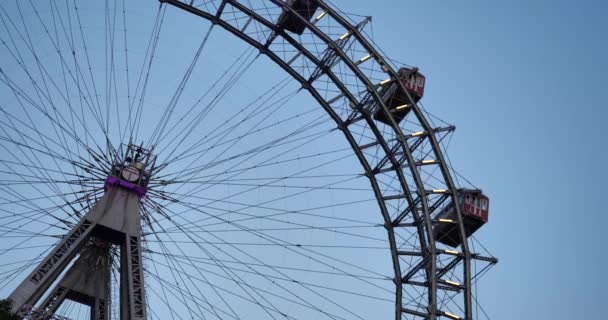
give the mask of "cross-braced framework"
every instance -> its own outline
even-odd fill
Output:
[[[88,307],[91,319],[193,318],[287,318],[364,319],[379,315],[403,319],[472,319],[489,318],[476,299],[474,282],[497,261],[474,238],[467,213],[470,197],[481,197],[477,189],[462,189],[454,180],[454,171],[444,152],[455,127],[441,124],[423,108],[391,60],[377,48],[366,33],[371,21],[366,17],[351,17],[323,1],[237,0],[180,1],[162,0],[147,41],[128,37],[128,16],[144,3],[129,7],[126,1],[110,1],[88,12],[76,0],[63,3],[0,5],[3,49],[17,64],[1,68],[3,90],[14,98],[2,103],[2,145],[8,155],[1,159],[7,184],[2,186],[2,212],[13,212],[3,233],[24,233],[25,241],[12,243],[0,255],[17,252],[39,237],[53,237],[46,230],[69,230],[56,245],[19,265],[20,254],[13,257],[19,268],[2,270],[1,285],[13,284],[24,271],[31,272],[10,294],[14,310],[27,318],[36,312],[57,317],[75,312],[58,308],[68,299]],[[213,81],[202,95],[195,77],[207,46],[219,28],[248,46]],[[240,101],[230,92],[262,56],[290,75],[242,107],[227,111]],[[177,59],[188,49],[170,42],[162,52],[162,39],[173,40],[187,29],[198,35],[191,59]],[[177,79],[165,106],[158,108],[154,102],[162,97],[152,88],[154,75],[162,79],[157,88],[166,88],[168,80]],[[293,108],[300,91],[309,93],[316,108]],[[113,147],[112,140],[145,139],[146,143]],[[77,285],[85,270],[95,266],[91,284]],[[344,253],[353,250],[382,250],[384,255]],[[174,65],[152,68],[161,62],[163,52]],[[103,25],[86,24],[101,11]],[[105,43],[104,54],[93,53],[94,43]],[[139,74],[133,72],[133,58],[140,56]],[[43,60],[54,55],[58,64],[51,66]],[[173,22],[178,33],[162,32]],[[133,42],[141,43],[139,55],[132,52]],[[381,256],[387,269],[374,264]],[[47,123],[46,129],[35,126],[37,120]],[[15,185],[28,186],[25,195]],[[207,31],[197,23],[208,20]],[[32,230],[18,225],[30,221]],[[103,84],[95,81],[101,69]],[[41,39],[31,40],[37,29]]]
[[[110,272],[109,245],[98,240],[94,240],[83,248],[78,261],[68,270],[66,274],[50,293],[41,305],[40,310],[47,314],[55,314],[60,306],[67,299],[79,302],[89,306],[91,310],[90,318],[97,320],[108,320],[107,300],[109,296],[109,276]]]
[[[114,162],[104,187],[105,193],[91,209],[67,235],[14,291],[9,297],[13,304],[13,310],[17,315],[25,317],[28,311],[24,306],[34,306],[51,286],[76,254],[82,250],[80,257],[67,272],[41,305],[41,311],[47,314],[54,314],[59,306],[67,299],[80,302],[89,306],[91,311],[91,319],[106,320],[108,316],[108,294],[110,266],[109,261],[109,247],[99,241],[116,243],[120,248],[120,261],[121,319],[146,319],[146,311],[144,295],[144,279],[141,262],[141,235],[139,206],[150,178],[150,172],[154,170],[155,158],[150,151],[129,143],[124,154],[119,156]],[[86,246],[88,241],[95,242]]]

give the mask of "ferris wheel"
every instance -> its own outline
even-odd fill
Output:
[[[498,261],[473,236],[489,219],[489,198],[472,184],[460,185],[445,151],[455,129],[421,107],[426,79],[419,68],[393,63],[368,35],[371,19],[342,12],[327,0],[197,0],[127,1],[127,0],[0,1],[0,297],[11,303],[11,313],[25,319],[490,319],[476,297],[476,281]]]

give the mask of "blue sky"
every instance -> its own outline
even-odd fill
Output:
[[[604,233],[607,220],[601,193],[606,176],[603,163],[606,156],[605,128],[608,43],[606,39],[608,5],[599,1],[414,1],[380,0],[342,3],[345,10],[374,15],[374,38],[392,58],[418,66],[427,77],[427,86],[423,103],[429,111],[457,126],[456,135],[448,152],[458,171],[491,196],[491,222],[477,235],[501,261],[480,283],[483,305],[494,319],[597,319],[602,317],[602,303],[606,296],[604,288],[608,283],[602,273],[607,265]]]

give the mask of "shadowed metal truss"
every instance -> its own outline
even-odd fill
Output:
[[[80,256],[77,260],[47,297],[39,309],[48,314],[55,314],[64,301],[67,299],[81,303],[90,307],[91,313],[90,318],[96,320],[109,320],[109,306],[108,299],[109,295],[110,271],[111,266],[110,255],[110,247],[109,243],[93,240],[82,249]]]
[[[310,22],[290,6],[290,2],[271,0],[262,8],[234,0],[218,1],[219,5],[202,1],[160,0],[163,2],[208,20],[228,31],[259,50],[289,74],[307,90],[327,112],[343,133],[363,167],[377,198],[391,248],[395,288],[395,319],[410,318],[435,319],[441,317],[456,319],[473,319],[471,259],[496,262],[494,258],[482,257],[470,251],[468,241],[461,241],[460,250],[443,249],[434,239],[433,230],[438,223],[447,223],[436,218],[438,211],[447,202],[457,203],[457,190],[436,135],[455,128],[432,127],[423,112],[401,82],[397,81],[407,96],[412,121],[423,130],[407,133],[397,123],[381,97],[380,89],[383,84],[398,79],[397,73],[385,58],[366,38],[360,30],[369,19],[354,25],[323,1],[317,1],[321,13]],[[273,6],[298,18],[312,34],[320,48],[315,50],[281,28],[263,10]],[[373,139],[364,143],[356,140],[350,131],[357,122],[365,122],[373,134]],[[431,188],[421,172],[423,165],[440,170],[441,188]],[[456,301],[463,314],[458,316],[453,311],[441,309],[438,299],[440,293],[451,301]],[[411,228],[418,237],[418,244],[408,247],[407,243],[399,243],[400,233]],[[380,124],[373,119],[375,107],[389,120],[390,133],[380,129]],[[456,221],[449,222],[457,225],[461,239],[467,239],[460,207],[456,206]],[[426,305],[406,297],[409,291],[416,292],[420,287],[427,292]],[[387,179],[398,180],[401,187],[389,194],[380,187]],[[329,20],[342,31],[325,29],[317,24],[323,19]],[[424,147],[428,148],[427,154],[432,160],[414,158],[414,152]],[[280,43],[282,52],[293,52],[288,58],[272,50]],[[401,206],[394,203],[407,202],[407,207],[394,214],[392,208]],[[370,150],[384,155],[373,160],[367,155]],[[328,85],[339,94],[330,97],[326,94]],[[378,81],[378,75],[384,75],[384,79]],[[356,79],[355,83],[345,79]],[[456,278],[445,279],[448,275]],[[230,19],[237,16],[242,19]]]
[[[110,258],[108,244],[120,245],[120,309],[121,319],[143,320],[147,318],[144,289],[144,278],[142,269],[140,204],[141,190],[146,186],[148,174],[144,169],[150,159],[150,171],[154,163],[150,154],[129,145],[125,156],[117,159],[112,173],[106,182],[106,192],[80,221],[14,291],[9,297],[13,304],[13,312],[26,317],[29,307],[35,305],[79,252],[81,256],[68,271],[43,302],[40,311],[47,314],[53,314],[65,299],[73,300],[91,307],[91,319],[108,319]],[[136,153],[135,161],[130,157]]]
[[[177,11],[203,18],[231,33],[256,49],[285,71],[307,91],[331,118],[350,146],[371,186],[380,212],[390,251],[394,289],[394,319],[473,319],[475,301],[472,290],[475,277],[472,266],[476,261],[492,264],[497,260],[474,252],[466,233],[458,198],[458,189],[442,150],[441,139],[454,130],[453,126],[436,126],[427,119],[428,115],[404,86],[390,60],[369,41],[363,30],[371,19],[353,22],[323,1],[313,0],[316,11],[311,20],[290,6],[294,1],[270,0],[245,1],[229,0],[161,0],[163,10],[170,6]],[[106,243],[120,246],[120,288],[120,319],[147,319],[141,231],[140,203],[146,192],[145,183],[131,183],[135,181],[148,181],[150,177],[132,172],[122,163],[114,166],[105,186],[105,193],[11,295],[15,310],[25,317],[47,292],[51,292],[42,303],[39,312],[53,314],[66,298],[91,306],[91,319],[105,319],[109,318],[108,275],[111,262]],[[397,119],[383,97],[382,86],[394,83],[405,94],[407,117]],[[435,240],[436,228],[447,223],[456,229],[458,248],[451,248]],[[280,15],[289,13],[290,23],[298,33],[289,32],[281,26]],[[454,208],[454,219],[440,219],[439,215],[448,205]],[[85,270],[95,270],[90,282],[82,281]],[[81,257],[66,271],[78,253]]]

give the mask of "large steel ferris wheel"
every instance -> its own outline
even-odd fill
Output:
[[[477,188],[456,185],[444,148],[455,127],[434,124],[431,116],[419,105],[425,78],[413,67],[396,68],[365,34],[370,19],[354,20],[324,1],[236,0],[192,1],[131,2],[120,0],[95,3],[66,1],[0,3],[2,25],[1,116],[0,231],[5,242],[0,250],[0,287],[13,303],[13,311],[25,318],[81,317],[81,311],[93,319],[271,318],[367,319],[393,317],[397,319],[482,319],[488,317],[475,299],[474,282],[497,261],[470,235],[487,220],[488,200]],[[228,33],[241,41],[238,49],[223,48],[224,61],[204,61],[211,47],[225,44]],[[284,70],[290,77],[273,79],[265,70]],[[256,82],[259,78],[268,84],[262,91]]]

